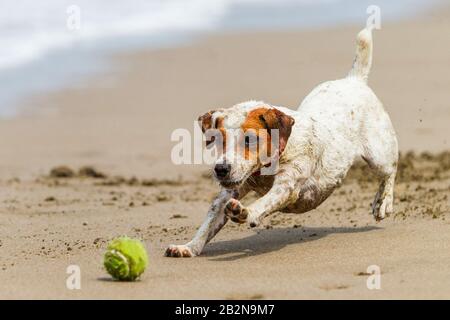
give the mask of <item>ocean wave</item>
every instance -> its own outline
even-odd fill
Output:
[[[352,23],[361,25],[365,22],[367,5],[372,4],[372,0],[126,0],[0,0],[0,88],[0,117],[15,113],[14,105],[23,98],[31,94],[54,90],[75,82],[83,77],[107,68],[107,55],[124,50],[135,50],[146,46],[154,48],[173,45],[187,41],[199,31],[231,31],[318,27]],[[381,9],[383,20],[411,15],[443,0],[401,0],[397,1],[385,0],[376,0]]]
[[[215,28],[219,23],[222,17],[235,5],[282,4],[288,3],[305,4],[318,2],[311,0],[130,0],[126,1],[118,0],[3,0],[0,5],[0,69],[11,68],[25,63],[42,56],[53,49],[70,47],[82,41],[92,41],[99,38],[140,34],[148,35],[170,31],[185,31],[208,30]]]

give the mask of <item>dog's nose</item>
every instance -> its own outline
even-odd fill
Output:
[[[218,178],[223,178],[227,177],[231,170],[231,165],[227,163],[219,163],[221,164],[216,164],[214,168],[215,173]]]

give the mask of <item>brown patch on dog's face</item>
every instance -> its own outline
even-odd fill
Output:
[[[213,119],[212,116],[215,111],[216,110],[212,110],[208,112],[200,116],[199,116],[198,120],[203,133],[205,133],[207,130],[212,129],[213,125],[212,120]],[[210,139],[212,140],[206,141],[206,146],[208,146],[212,143],[214,142],[214,138]]]
[[[269,133],[260,119],[261,116],[269,110],[266,108],[258,108],[248,113],[247,117],[241,127],[244,133],[242,140],[239,144],[240,150],[244,155],[246,160],[253,160],[260,159],[258,154],[265,152],[269,157],[271,154],[271,148],[270,137]],[[250,147],[245,139],[249,139],[249,137],[255,139],[256,145]]]
[[[244,151],[246,160],[255,157],[261,158],[261,155],[272,156],[272,151],[275,151],[271,141],[271,133],[274,129],[278,130],[279,134],[278,150],[280,155],[284,151],[293,126],[295,122],[293,118],[278,110],[273,108],[270,109],[261,107],[263,108],[258,108],[249,112],[245,121],[242,126],[244,133],[249,131],[256,132],[258,143],[258,148],[249,148],[246,145]]]
[[[279,129],[279,155],[282,154],[286,146],[292,130],[292,128],[295,123],[295,119],[288,115],[287,115],[279,110],[275,109],[271,109],[267,111],[267,112],[260,116],[260,120],[264,123],[264,125],[269,132],[274,129]]]
[[[226,136],[223,121],[224,123],[224,121],[223,117],[217,117],[213,124],[213,115],[216,111],[217,110],[212,110],[208,112],[199,117],[198,120],[203,133],[207,132],[207,130],[214,129],[216,129],[220,131],[222,135],[223,147],[225,150],[225,140]],[[207,138],[206,145],[208,147],[212,147],[212,146],[216,139],[213,135],[209,140]]]

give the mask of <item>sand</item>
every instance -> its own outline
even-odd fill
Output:
[[[450,298],[450,204],[449,89],[450,77],[449,10],[412,20],[382,25],[383,29],[375,33],[375,52],[370,84],[390,113],[399,138],[402,153],[401,170],[396,187],[395,214],[377,224],[369,214],[370,204],[377,188],[375,180],[360,165],[354,169],[341,187],[318,209],[301,215],[275,214],[267,218],[261,228],[253,229],[229,223],[200,256],[192,259],[163,258],[164,249],[171,243],[183,243],[190,239],[205,216],[207,208],[218,187],[210,178],[207,166],[174,166],[170,160],[170,133],[178,127],[192,130],[194,120],[204,111],[254,98],[294,108],[311,89],[320,82],[341,77],[349,71],[354,52],[354,38],[360,27],[352,26],[320,30],[234,34],[202,38],[183,47],[133,53],[112,58],[113,71],[82,83],[75,88],[31,98],[23,104],[23,113],[14,119],[2,120],[0,126],[0,298],[76,299],[83,298],[163,298],[284,299],[311,298],[330,299]],[[102,256],[108,240],[123,234],[143,239],[149,251],[150,267],[138,283],[119,283],[111,281],[102,268]],[[81,290],[70,290],[66,288],[67,267],[72,264],[81,266]],[[381,268],[381,290],[369,290],[366,285],[367,269],[372,264]],[[66,165],[66,177],[50,175],[51,169]]]

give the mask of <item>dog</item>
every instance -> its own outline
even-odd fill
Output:
[[[382,104],[367,84],[372,62],[372,32],[367,28],[358,33],[356,53],[351,71],[345,78],[320,84],[305,98],[296,111],[258,101],[250,101],[238,104],[230,108],[210,111],[200,117],[199,122],[204,133],[210,129],[216,129],[225,134],[230,130],[240,129],[244,132],[255,131],[263,147],[257,148],[256,154],[263,149],[273,158],[277,158],[278,166],[275,175],[259,174],[267,164],[261,161],[245,142],[242,150],[228,149],[219,156],[214,166],[214,176],[221,186],[221,190],[209,208],[206,219],[190,242],[183,245],[170,245],[164,255],[171,257],[192,257],[201,254],[204,247],[219,231],[228,220],[241,224],[246,223],[251,227],[257,227],[264,217],[274,212],[303,213],[316,208],[340,185],[353,163],[361,157],[376,174],[380,182],[378,191],[372,204],[372,213],[377,222],[393,212],[394,186],[398,160],[398,143],[392,123]],[[248,206],[244,206],[240,201],[249,191],[255,191],[260,197]],[[276,148],[269,138],[276,129],[278,137]],[[266,132],[265,136],[258,132]]]

